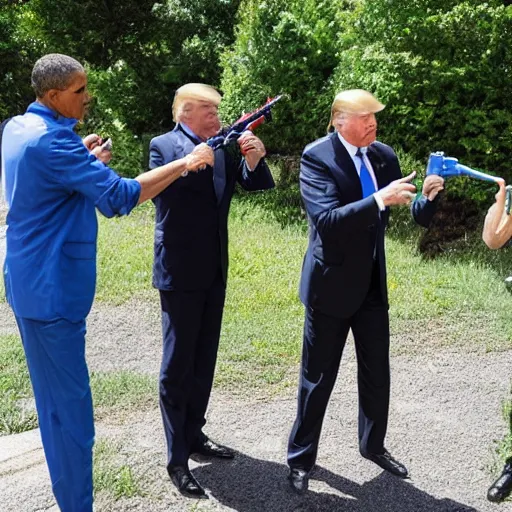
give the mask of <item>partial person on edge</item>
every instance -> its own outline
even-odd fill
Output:
[[[512,215],[507,214],[505,210],[506,198],[506,189],[504,181],[499,181],[500,188],[497,194],[495,203],[490,207],[486,216],[482,236],[483,240],[490,249],[498,249],[506,246],[512,237]],[[500,502],[506,499],[510,494],[512,490],[512,453],[506,458],[504,467],[501,474],[493,483],[490,487],[487,494],[488,499],[493,502]],[[509,434],[512,434],[512,415],[509,419]]]

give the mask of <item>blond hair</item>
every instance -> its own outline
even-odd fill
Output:
[[[365,115],[371,113],[376,113],[384,109],[386,106],[381,103],[368,91],[360,89],[352,89],[340,92],[335,97],[331,107],[331,116],[328,128],[329,132],[334,125],[333,122],[338,115]]]
[[[188,83],[176,90],[172,108],[173,118],[174,122],[178,122],[184,109],[188,101],[204,101],[209,102],[217,106],[220,104],[221,96],[216,89],[208,85],[200,83]]]

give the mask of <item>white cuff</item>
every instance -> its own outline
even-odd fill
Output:
[[[380,211],[385,211],[385,206],[383,201],[379,193],[377,192],[373,194],[373,196],[377,204]]]
[[[253,168],[250,167],[246,159],[244,157],[244,162],[246,167],[249,173],[250,172],[254,172],[254,171],[258,165],[259,163]]]

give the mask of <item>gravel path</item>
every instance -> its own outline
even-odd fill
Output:
[[[287,436],[295,413],[295,389],[277,398],[262,400],[234,397],[218,390],[213,393],[206,432],[214,438],[235,448],[239,452],[234,462],[193,463],[195,474],[208,490],[210,500],[198,502],[182,499],[172,487],[165,473],[165,445],[158,409],[134,413],[127,422],[117,418],[97,424],[97,439],[108,438],[121,443],[120,456],[144,481],[146,497],[114,502],[101,494],[97,499],[96,511],[199,511],[282,512],[330,511],[365,512],[512,511],[512,504],[493,505],[485,500],[486,490],[493,478],[493,441],[505,434],[505,424],[501,417],[501,402],[508,395],[512,370],[512,353],[465,353],[446,349],[396,356],[392,360],[392,401],[387,445],[391,452],[408,466],[412,478],[406,482],[392,477],[359,456],[357,446],[357,413],[356,368],[353,347],[349,344],[325,420],[318,463],[308,495],[300,499],[288,490],[284,460]],[[133,303],[118,307],[95,307],[89,319],[88,356],[90,370],[132,369],[157,375],[160,352],[160,336],[157,305]],[[0,512],[31,512],[47,510],[54,504],[37,431],[0,438]],[[14,332],[14,321],[5,305],[0,305],[0,333]]]

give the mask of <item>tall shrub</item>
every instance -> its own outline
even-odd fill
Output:
[[[89,69],[89,89],[95,98],[89,117],[81,132],[93,131],[112,136],[114,143],[114,168],[124,174],[135,175],[148,165],[144,155],[150,136],[169,130],[173,126],[171,106],[175,90],[185,82],[205,82],[218,86],[220,79],[219,59],[223,50],[232,43],[234,36],[233,28],[239,0],[164,0],[157,2],[150,0],[134,0],[98,2],[91,0],[72,1],[68,0],[31,0],[27,4],[45,41],[47,51],[66,53],[86,64]]]
[[[445,0],[373,0],[360,3],[340,40],[338,65],[333,81],[333,89],[360,87],[373,91],[388,106],[380,115],[382,137],[391,144],[398,145],[425,162],[430,151],[443,150],[451,156],[459,157],[464,163],[505,176],[511,177],[509,158],[512,148],[512,112],[509,105],[512,89],[510,74],[512,67],[512,51],[509,43],[512,35],[512,8],[493,0],[484,3],[474,0],[461,1]]]
[[[240,6],[235,42],[232,49],[223,60],[222,88],[225,94],[222,106],[222,113],[227,122],[236,119],[242,111],[252,110],[264,102],[267,97],[283,92],[287,98],[276,105],[274,122],[263,128],[262,133],[268,148],[274,151],[287,152],[300,150],[306,143],[324,134],[327,123],[330,98],[329,80],[336,65],[337,39],[340,18],[351,3],[340,0],[243,0]]]
[[[20,0],[0,5],[0,121],[8,117],[23,113],[30,102],[35,98],[30,83],[30,78],[32,66],[37,53],[45,44],[38,39],[37,34],[28,32],[25,25],[30,21],[30,13]]]

